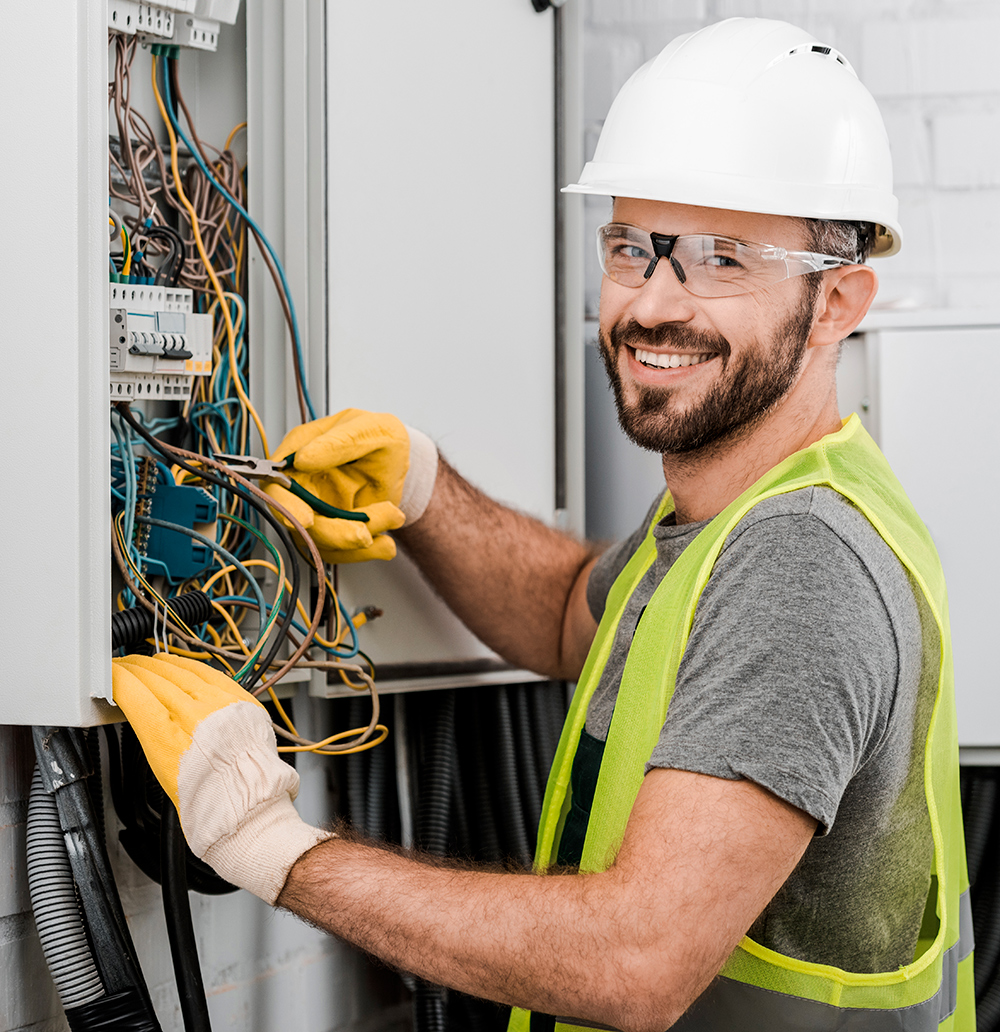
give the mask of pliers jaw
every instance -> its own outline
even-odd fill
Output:
[[[236,455],[216,453],[212,457],[217,461],[223,463],[235,472],[249,479],[271,479],[289,489],[292,482],[288,476],[282,471],[287,467],[287,460],[278,460],[264,459],[251,456]]]

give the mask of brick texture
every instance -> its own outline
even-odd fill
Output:
[[[674,36],[727,17],[765,17],[791,21],[843,52],[880,104],[892,150],[905,250],[897,257],[876,263],[882,285],[876,304],[915,307],[981,307],[995,304],[999,275],[991,272],[992,257],[970,240],[969,227],[976,227],[978,238],[987,242],[1000,217],[1000,63],[996,60],[995,41],[1000,35],[1000,13],[993,0],[626,0],[589,0],[586,29],[585,76],[588,84],[584,149],[591,155],[604,117],[616,90],[637,63],[652,56]],[[592,228],[602,220],[592,201],[587,204],[586,304],[588,316],[596,316],[600,275],[590,255]]]

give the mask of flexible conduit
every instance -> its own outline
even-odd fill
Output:
[[[59,820],[55,797],[44,792],[40,772],[35,768],[29,798],[27,825],[27,870],[29,890],[36,925],[45,958],[64,1009],[70,1009],[95,1001],[104,996],[104,989],[91,952],[78,902],[69,860]]]

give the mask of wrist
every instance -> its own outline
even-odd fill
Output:
[[[406,425],[410,443],[409,467],[404,482],[402,496],[399,507],[406,517],[405,527],[412,526],[423,514],[432,496],[438,469],[438,450],[431,438],[421,431]]]
[[[203,854],[203,859],[227,880],[249,891],[271,905],[275,904],[293,866],[300,857],[320,843],[336,836],[332,833],[312,826],[301,819],[288,795],[283,794],[261,806],[249,816],[236,832],[217,841]]]

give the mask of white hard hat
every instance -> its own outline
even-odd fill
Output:
[[[631,197],[718,208],[820,219],[874,222],[880,227],[873,254],[886,257],[899,251],[901,240],[888,139],[877,105],[845,58],[801,29],[779,20],[732,18],[674,39],[659,55],[638,69],[621,89],[606,118],[593,160],[585,165],[578,183],[565,187],[565,192]]]

